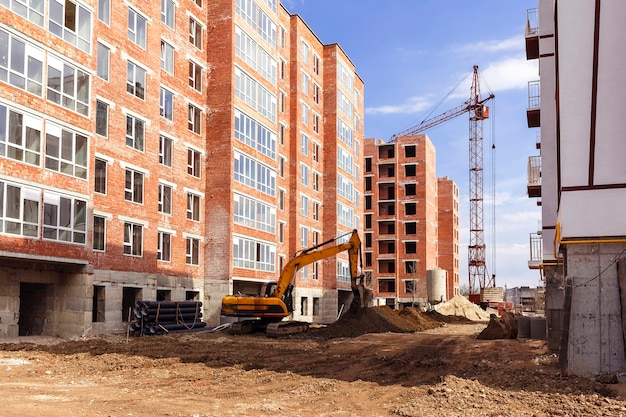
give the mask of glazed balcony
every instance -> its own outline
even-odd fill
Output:
[[[530,156],[528,162],[528,173],[527,171],[528,179],[527,190],[529,198],[537,198],[541,197],[541,156]]]

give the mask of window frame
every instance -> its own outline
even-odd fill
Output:
[[[129,6],[128,11],[128,39],[138,46],[145,50],[146,49],[147,35],[147,18],[136,10]]]

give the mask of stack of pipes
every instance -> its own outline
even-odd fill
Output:
[[[172,332],[197,331],[207,326],[202,320],[202,313],[201,309],[202,303],[198,301],[137,301],[135,308],[133,310],[135,321],[130,324],[130,331],[136,334],[142,335],[159,335]]]

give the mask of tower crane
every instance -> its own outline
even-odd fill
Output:
[[[489,107],[484,104],[496,97],[491,92],[485,98],[481,98],[480,84],[478,66],[474,65],[469,99],[460,105],[436,116],[425,120],[418,124],[394,135],[392,139],[399,136],[410,136],[446,122],[464,113],[469,113],[469,188],[470,210],[470,239],[468,249],[468,268],[470,300],[478,302],[480,298],[480,289],[495,287],[495,274],[489,277],[486,268],[486,248],[484,236],[483,214],[483,120],[489,119]]]

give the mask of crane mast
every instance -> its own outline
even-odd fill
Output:
[[[486,265],[486,248],[484,234],[484,218],[483,213],[484,207],[483,190],[483,120],[489,118],[489,111],[485,103],[495,97],[491,92],[486,98],[481,99],[480,83],[478,69],[476,64],[473,68],[473,76],[470,91],[470,97],[462,104],[439,115],[426,120],[393,136],[392,139],[398,136],[408,136],[419,133],[437,125],[444,123],[464,113],[469,113],[469,187],[470,209],[470,237],[468,249],[468,268],[470,300],[479,301],[480,289],[484,288],[495,287],[495,275],[488,277]]]

